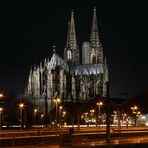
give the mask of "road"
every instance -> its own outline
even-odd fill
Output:
[[[120,148],[122,144],[122,146],[127,146],[127,145],[131,147],[135,147],[135,143],[136,144],[142,145],[142,147],[148,147],[148,136],[139,136],[137,137],[130,137],[126,138],[120,137],[115,139],[111,139],[110,143],[106,143],[106,141],[104,140],[88,142],[84,142],[86,141],[79,143],[72,143],[72,146],[60,146],[57,144],[47,144],[33,145],[29,145],[17,146],[13,146],[13,148],[83,148],[81,147],[85,148],[92,147],[94,148],[97,147],[101,148],[99,147],[114,147],[116,145],[117,148],[117,144]],[[12,146],[10,147],[4,147],[7,148],[12,148]]]
[[[58,148],[59,138],[63,138],[63,136],[58,137],[61,131],[56,132],[49,129],[41,129],[39,132],[36,128],[36,130],[31,130],[15,131],[9,130],[11,131],[3,131],[5,130],[0,131],[0,146],[9,146],[19,148],[26,148],[24,147],[31,148],[47,147],[50,148]],[[82,128],[78,131],[77,128],[74,130],[74,134],[72,140],[72,147],[87,147],[94,146],[92,147],[99,145],[99,147],[102,146],[108,146],[106,143],[105,139],[106,135],[105,128],[101,128],[99,132],[97,128]],[[148,143],[148,128],[146,127],[135,127],[133,128],[128,128],[130,129],[123,128],[120,132],[115,129],[115,132],[111,131],[111,142],[109,145],[114,145],[133,143],[131,144],[138,143]],[[61,132],[65,132],[68,130],[65,130]]]

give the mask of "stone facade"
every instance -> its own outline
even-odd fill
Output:
[[[77,44],[75,27],[74,16],[73,10],[71,14],[71,19],[68,25],[68,29],[66,46],[64,52],[63,58],[58,55],[55,51],[55,46],[54,49],[53,54],[50,60],[46,58],[40,65],[32,67],[30,70],[27,86],[25,91],[25,95],[28,99],[32,99],[35,105],[39,107],[39,109],[44,111],[45,101],[45,97],[48,104],[48,111],[54,107],[54,103],[53,101],[55,97],[60,97],[62,101],[85,102],[92,99],[97,96],[104,96],[105,98],[107,92],[106,83],[108,80],[108,69],[106,60],[103,56],[103,48],[100,40],[99,35],[97,24],[96,9],[94,8],[92,24],[92,28],[90,36],[90,42],[84,42],[82,48],[82,61],[80,58],[80,51]]]

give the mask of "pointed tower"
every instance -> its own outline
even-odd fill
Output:
[[[90,54],[90,63],[93,64],[99,63],[103,63],[103,52],[102,45],[99,38],[99,34],[97,24],[96,8],[94,7],[93,17],[92,26],[90,40],[91,51]]]
[[[67,40],[66,46],[64,52],[64,58],[67,62],[69,65],[70,66],[77,64],[79,64],[79,59],[80,61],[79,56],[79,52],[76,39],[75,25],[74,20],[74,14],[72,10],[71,15],[71,20],[68,24],[68,27]]]

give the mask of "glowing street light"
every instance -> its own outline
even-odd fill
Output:
[[[66,125],[66,111],[64,111],[62,112],[63,120],[63,124]]]
[[[136,127],[136,123],[137,117],[139,117],[141,113],[141,112],[137,110],[139,110],[138,106],[133,106],[132,108],[131,106],[132,113],[135,114],[135,125]]]
[[[58,114],[57,116],[58,112],[58,102],[59,104],[61,100],[59,99],[61,98],[57,98],[55,99],[54,99],[56,110],[56,127],[57,129],[58,120],[57,122]]]
[[[20,129],[22,130],[23,126],[22,117],[22,111],[24,107],[24,104],[22,103],[19,104],[20,112],[20,127],[21,125]]]
[[[137,106],[132,106],[134,107],[131,107],[132,112],[133,110],[133,114],[137,114],[136,113],[138,109],[138,107]]]
[[[37,109],[34,109],[34,123],[36,126],[36,119]]]
[[[100,126],[100,120],[101,118],[100,113],[100,109],[103,104],[103,102],[101,101],[97,103],[97,104],[99,108],[99,128]]]
[[[133,114],[137,114],[138,107],[137,106],[133,106],[132,108],[131,106],[131,111],[132,109]]]
[[[61,105],[59,108],[59,124],[61,124],[61,112],[63,108]]]
[[[42,127],[44,124],[44,115],[43,112],[40,116]]]
[[[4,94],[0,93],[0,98],[4,96],[2,95]]]
[[[137,117],[138,117],[142,114],[141,113],[139,110],[137,113]]]
[[[60,105],[59,110],[62,110],[63,107],[61,106]]]
[[[92,116],[95,111],[94,109],[93,109],[91,110],[90,111],[90,112]]]
[[[0,107],[0,131],[2,127],[2,113],[3,109],[4,108]]]
[[[94,114],[95,110],[93,109],[91,109],[90,112],[91,123],[95,122],[94,121]]]

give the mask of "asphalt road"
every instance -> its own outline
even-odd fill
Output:
[[[113,139],[110,139],[110,143],[106,143],[106,141],[102,139],[102,140],[95,141],[87,142],[84,141],[80,143],[71,143],[71,146],[70,143],[63,146],[61,146],[57,144],[48,144],[32,145],[15,146],[7,147],[4,148],[87,148],[91,147],[95,148],[100,147],[98,148],[103,147],[101,148],[106,147],[120,147],[118,148],[124,147],[128,147],[126,146],[133,148],[131,147],[135,148],[136,146],[146,148],[148,147],[148,136],[140,136],[136,137],[121,137]]]
[[[84,148],[91,147],[95,148],[93,147],[115,147],[113,146],[119,147],[117,146],[121,147],[121,145],[125,147],[130,145],[132,148],[132,146],[135,148],[135,144],[137,145],[139,144],[143,146],[141,147],[148,147],[148,128],[141,128],[135,127],[137,128],[124,129],[126,130],[123,129],[121,133],[115,137],[111,137],[111,139],[110,143],[106,143],[105,138],[103,138],[99,139],[98,136],[96,137],[97,136],[94,137],[93,135],[99,135],[96,133],[96,129],[95,127],[93,131],[92,127],[91,129],[85,128],[87,129],[82,129],[74,134],[75,135],[72,139],[72,143],[63,143],[66,144],[73,145],[71,146],[66,146],[62,147],[63,148],[69,148],[67,147],[76,148],[82,147]],[[56,134],[51,131],[45,130],[45,129],[42,131],[45,135],[39,135],[35,136],[34,134],[35,134],[38,132],[34,130],[28,131],[1,131],[0,134],[1,134],[0,139],[1,146],[2,146],[4,142],[2,139],[8,138],[10,143],[10,147],[6,147],[9,148],[11,147],[16,148],[47,148],[45,147],[52,148],[61,148],[58,144],[57,137],[56,138],[57,132]],[[13,142],[12,135],[10,138],[9,136],[14,133],[16,134],[15,136],[16,140],[14,140],[14,145],[13,147]],[[101,135],[102,135],[104,134],[105,137],[104,131],[104,129],[102,129]],[[19,140],[20,138],[24,138],[26,139]],[[44,140],[40,139],[42,138],[42,136],[44,137]],[[52,135],[49,137],[50,133]],[[33,137],[37,137],[35,138],[33,140]],[[47,133],[46,134],[44,132],[46,131]],[[30,143],[27,142],[31,141],[30,142]],[[17,143],[19,142],[20,144]],[[9,145],[4,145],[7,146]],[[14,146],[17,145],[19,146]],[[27,132],[27,136],[26,134]],[[21,137],[20,136],[21,133]],[[128,138],[127,136],[128,134]]]

